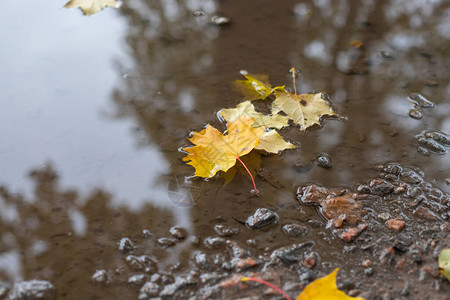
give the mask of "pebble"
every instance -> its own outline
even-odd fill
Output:
[[[148,282],[144,284],[140,290],[139,300],[140,299],[146,299],[149,297],[154,297],[158,296],[159,293],[162,288],[161,287],[159,284],[152,282]]]
[[[279,248],[273,251],[270,257],[273,261],[280,261],[285,263],[289,263],[301,261],[304,259],[305,251],[310,249],[314,244],[313,242],[304,242],[306,243],[295,244],[288,246]]]
[[[222,16],[214,16],[211,18],[211,22],[216,25],[224,25],[230,23],[230,19],[226,17]]]
[[[182,240],[186,238],[188,234],[186,229],[179,227],[175,226],[171,228],[170,228],[169,232],[171,236],[179,240]]]
[[[319,167],[327,169],[330,169],[332,166],[333,165],[331,157],[328,154],[324,153],[320,153],[316,155],[316,163]]]
[[[275,212],[269,209],[265,208],[258,208],[252,216],[248,217],[245,223],[249,228],[253,229],[257,229],[273,224],[278,223],[279,217]]]
[[[201,252],[202,253],[199,253],[195,254],[194,258],[195,264],[199,267],[207,270],[211,269],[211,265],[206,254]]]
[[[408,95],[409,100],[417,105],[422,108],[433,108],[435,105],[435,103],[430,100],[429,100],[419,93],[412,93]]]
[[[418,120],[422,119],[424,114],[422,109],[418,107],[414,107],[416,108],[411,109],[408,114],[411,118]]]
[[[398,232],[402,231],[405,227],[405,221],[404,221],[400,219],[391,219],[387,221],[386,222],[386,226],[390,229]]]
[[[214,226],[214,228],[215,232],[220,236],[225,237],[229,237],[234,235],[238,235],[240,232],[240,230],[239,229],[228,225],[218,224]]]
[[[129,284],[138,285],[142,285],[144,283],[145,279],[145,275],[143,274],[136,274],[138,275],[133,275],[128,278],[128,282]]]
[[[245,258],[251,255],[250,251],[247,250],[242,247],[239,243],[235,241],[227,240],[226,242],[228,251],[230,252],[231,257],[236,258]]]
[[[381,180],[372,180],[369,185],[370,186],[372,190],[372,194],[374,194],[380,196],[385,196],[391,194],[394,190],[394,185],[388,182]]]
[[[168,248],[174,246],[176,244],[176,240],[174,238],[162,237],[158,239],[157,242],[158,245],[163,248]]]
[[[124,253],[131,252],[135,251],[136,249],[135,245],[133,243],[130,238],[126,237],[125,237],[121,239],[118,245],[119,246],[119,250]]]
[[[423,181],[423,178],[416,172],[412,170],[404,170],[401,174],[401,178],[404,182],[413,184],[417,184]]]
[[[9,300],[49,300],[55,298],[56,290],[54,286],[50,282],[42,280],[30,280],[28,281],[20,281],[15,283],[9,295]]]
[[[147,273],[155,273],[157,270],[157,264],[156,260],[151,257],[147,255],[136,256],[134,255],[129,255],[125,258],[126,262],[130,268],[136,271],[143,271]]]
[[[91,278],[92,280],[93,281],[97,283],[104,284],[108,283],[110,281],[110,277],[106,270],[97,270],[93,275]]]
[[[224,238],[220,237],[208,237],[204,239],[203,243],[207,248],[212,249],[216,249],[226,244],[226,240]]]
[[[142,231],[142,237],[146,239],[150,239],[153,235],[149,230],[145,229]]]
[[[298,237],[305,235],[307,233],[308,229],[306,226],[300,224],[296,224],[292,223],[294,224],[287,224],[282,227],[283,232],[289,236]]]

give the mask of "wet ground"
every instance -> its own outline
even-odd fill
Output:
[[[258,284],[233,284],[234,275],[253,275],[272,281],[294,298],[307,283],[339,267],[338,286],[350,294],[372,299],[449,299],[450,285],[437,271],[437,256],[442,248],[450,247],[450,168],[449,149],[450,118],[449,51],[450,4],[445,1],[217,1],[127,1],[118,9],[108,9],[88,18],[78,11],[61,9],[65,2],[48,1],[37,6],[30,0],[0,4],[0,64],[1,144],[0,149],[0,298],[23,299],[174,299],[279,299],[278,295]],[[236,106],[243,98],[230,87],[241,69],[270,76],[271,84],[292,86],[289,70],[292,66],[302,70],[296,87],[303,92],[326,91],[340,118],[324,120],[323,125],[301,132],[294,126],[281,133],[300,147],[277,156],[264,155],[256,181],[261,197],[252,196],[249,178],[239,175],[226,186],[221,178],[185,180],[194,170],[183,162],[179,148],[188,146],[189,131],[201,129],[207,122],[224,129],[216,116],[217,110]],[[210,21],[213,16],[224,16],[230,21],[220,25]]]

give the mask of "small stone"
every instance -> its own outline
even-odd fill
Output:
[[[20,281],[15,283],[9,295],[9,300],[49,300],[55,298],[56,290],[54,286],[50,282],[42,280],[31,280],[29,281]]]
[[[412,109],[411,109],[408,114],[411,118],[418,120],[422,119],[423,117],[423,110],[421,108],[417,107]]]
[[[143,271],[147,273],[155,273],[157,270],[157,265],[156,260],[151,257],[152,256],[145,255],[137,256],[133,255],[129,255],[125,258],[126,262],[130,268],[136,271]]]
[[[391,215],[388,213],[384,212],[377,215],[377,217],[381,220],[385,222],[390,219],[391,219]]]
[[[388,195],[393,192],[394,188],[394,185],[388,182],[386,182],[382,180],[373,180],[370,182],[370,186],[372,190],[372,193],[379,196],[384,196]]]
[[[368,276],[372,276],[374,273],[374,269],[370,267],[365,269],[364,270],[364,274]]]
[[[356,190],[358,193],[367,194],[371,194],[371,188],[367,185],[359,185]]]
[[[434,87],[438,86],[438,83],[436,81],[432,80],[426,80],[424,84],[426,86],[430,87]]]
[[[144,283],[145,279],[145,275],[143,274],[138,274],[129,277],[128,282],[129,284],[138,285],[142,285]]]
[[[309,269],[313,269],[316,265],[317,264],[317,260],[316,257],[319,256],[315,253],[312,253],[309,255],[303,260],[302,265],[307,268]]]
[[[380,263],[382,264],[386,264],[391,265],[394,261],[395,255],[395,251],[393,247],[386,248],[388,249],[383,250],[380,256]]]
[[[304,255],[305,249],[308,249],[313,246],[313,242],[304,242],[306,243],[294,244],[290,246],[282,247],[275,250],[274,250],[270,256],[271,259],[275,261],[279,260],[285,263],[289,263],[301,261],[304,259]]]
[[[152,234],[149,230],[145,229],[142,231],[142,237],[146,239],[148,239],[152,238],[153,235]]]
[[[419,207],[414,211],[414,215],[419,218],[422,219],[430,221],[437,221],[438,219],[438,217],[431,211],[427,208],[422,206],[420,207]]]
[[[302,236],[306,234],[308,229],[307,228],[306,226],[298,224],[287,224],[283,226],[282,229],[284,233],[290,236],[298,237]]]
[[[203,243],[207,248],[212,249],[216,249],[226,244],[226,240],[224,238],[220,237],[208,237],[204,239]]]
[[[327,154],[323,153],[319,153],[316,157],[316,162],[319,167],[327,169],[330,169],[332,166],[333,165],[331,157]]]
[[[407,183],[413,184],[417,184],[422,182],[423,180],[423,178],[416,172],[412,170],[406,170],[401,173],[401,179]]]
[[[350,242],[356,239],[367,227],[365,224],[361,224],[357,227],[355,227],[349,228],[343,231],[339,236],[342,240],[346,242]]]
[[[211,265],[206,254],[204,253],[198,253],[196,254],[195,254],[194,258],[196,265],[200,267],[201,268],[208,270],[211,268]]]
[[[248,269],[259,264],[257,261],[252,258],[248,257],[249,258],[236,258],[232,260],[232,265],[239,271]]]
[[[421,108],[433,108],[435,105],[435,103],[429,100],[419,93],[412,93],[408,95],[409,100],[414,103]]]
[[[159,284],[152,282],[146,282],[142,287],[140,291],[140,294],[139,299],[142,299],[141,296],[155,297],[158,296],[159,292],[161,291],[161,287]]]
[[[136,248],[130,238],[126,237],[125,237],[121,239],[119,243],[119,250],[124,253],[131,252],[135,251],[136,249]]]
[[[179,240],[182,240],[186,238],[188,234],[187,235],[187,231],[183,228],[175,226],[171,228],[170,228],[169,232],[171,236]]]
[[[109,274],[108,274],[106,270],[97,270],[93,275],[91,278],[94,282],[102,284],[105,284],[109,282],[110,280]]]
[[[248,217],[245,223],[249,228],[253,229],[257,229],[273,224],[277,223],[279,219],[278,215],[274,212],[273,211],[266,208],[258,208],[252,216]]]
[[[349,289],[348,296],[352,297],[356,297],[361,294],[361,290],[357,289],[351,289],[350,291]]]
[[[372,265],[372,261],[368,259],[367,259],[363,261],[362,264],[363,267],[366,268],[370,267]]]
[[[404,221],[400,219],[391,219],[387,221],[386,220],[386,224],[389,229],[399,232],[403,230],[405,227],[405,221]]]
[[[238,235],[240,231],[238,230],[240,229],[227,225],[218,224],[214,226],[214,229],[219,236],[225,237],[229,237],[234,235]]]
[[[211,22],[216,25],[224,25],[230,23],[230,19],[226,17],[220,16],[214,16],[211,18]]]
[[[158,245],[163,248],[168,248],[174,246],[176,244],[176,240],[172,238],[162,237],[158,239],[157,242]]]

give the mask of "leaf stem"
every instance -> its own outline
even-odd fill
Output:
[[[255,181],[253,176],[243,161],[238,157],[236,157],[237,159],[243,166],[246,170],[250,176],[254,187],[255,195],[259,195],[258,191],[256,187]]]
[[[241,281],[253,281],[264,284],[264,285],[268,286],[273,289],[277,291],[281,294],[282,294],[285,299],[290,300],[292,299],[282,290],[278,287],[271,283],[261,279],[253,277],[243,277],[242,276]]]
[[[292,77],[294,90],[295,92],[296,97],[297,95],[296,86],[295,82],[296,70],[293,66],[291,69],[291,71]]]

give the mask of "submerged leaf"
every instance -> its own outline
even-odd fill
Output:
[[[272,115],[265,115],[261,113],[256,111],[254,105],[249,101],[245,101],[238,104],[236,108],[228,109],[223,109],[219,112],[225,119],[225,120],[233,122],[240,116],[245,116],[248,118],[254,118],[254,122],[252,126],[257,127],[263,126],[269,128],[275,128],[280,129],[283,127],[288,126],[289,117],[283,116],[278,114]]]
[[[242,162],[245,164],[253,176],[256,176],[257,171],[261,168],[261,164],[262,160],[260,152],[256,151],[252,151],[246,155],[241,157]],[[220,177],[224,179],[226,184],[230,183],[237,173],[243,174],[248,177],[250,177],[248,173],[242,164],[237,164],[225,172],[220,172]]]
[[[251,100],[264,99],[268,97],[274,91],[278,89],[283,89],[283,87],[278,87],[272,88],[268,80],[268,75],[262,75],[242,74],[247,79],[243,80],[236,80],[235,85],[236,89],[242,93],[247,100]]]
[[[83,12],[83,14],[88,15],[92,15],[98,12],[104,8],[107,7],[114,7],[114,8],[118,7],[118,2],[115,0],[71,0],[63,7],[68,8],[75,8],[80,7]]]
[[[342,291],[337,288],[336,281],[336,276],[339,269],[340,268],[336,268],[333,272],[326,276],[315,280],[306,287],[298,297],[297,300],[364,300],[364,298],[358,297],[352,297],[348,296]]]
[[[186,161],[195,168],[195,175],[206,178],[212,177],[219,171],[226,171],[235,165],[237,158],[247,154],[259,144],[261,135],[265,132],[263,127],[257,128],[252,127],[254,120],[246,117],[241,117],[232,122],[228,122],[227,125],[228,130],[226,135],[224,135],[212,126],[208,126],[199,132],[194,132],[193,137],[189,140],[197,146],[182,149],[189,153],[182,161]]]
[[[450,281],[450,249],[443,249],[439,255],[438,260],[439,268],[441,269],[441,273]]]
[[[279,135],[277,131],[272,129],[272,130],[267,131],[265,132],[261,135],[259,144],[254,148],[260,150],[264,150],[267,152],[277,154],[281,151],[285,150],[286,149],[291,149],[296,148],[296,146],[289,142],[287,142]]]
[[[322,93],[296,95],[283,91],[276,91],[276,98],[272,104],[272,113],[274,114],[282,111],[287,114],[294,123],[300,125],[300,129],[303,130],[315,124],[320,124],[321,117],[326,115],[331,116],[336,116],[336,114],[329,105],[322,97]]]

